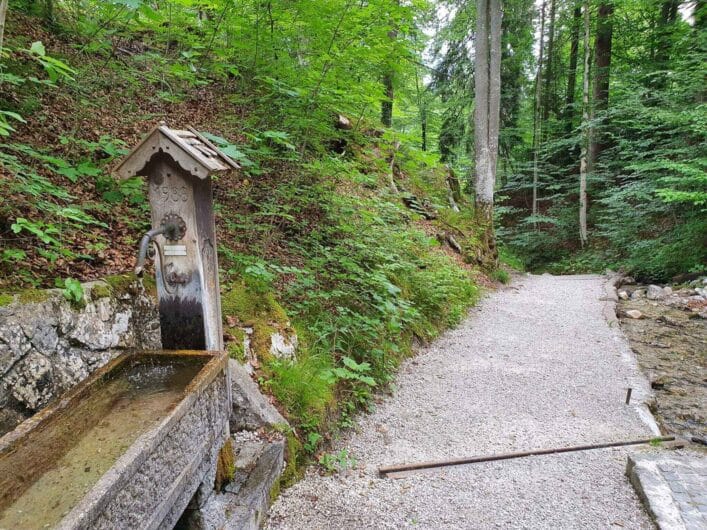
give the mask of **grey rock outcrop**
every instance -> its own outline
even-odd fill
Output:
[[[231,381],[232,401],[233,410],[231,415],[230,424],[231,432],[236,432],[244,430],[254,431],[265,427],[284,426],[289,424],[261,392],[258,386],[252,379],[244,367],[235,360],[230,360],[229,365]]]
[[[270,335],[271,342],[270,353],[276,357],[282,359],[290,359],[295,358],[298,342],[298,338],[296,334],[287,335],[287,334],[277,332]]]
[[[0,308],[0,408],[14,409],[26,413],[36,412],[57,396],[66,391],[125,349],[136,348],[154,349],[160,347],[159,321],[155,301],[141,286],[133,285],[125,292],[119,292],[104,281],[84,283],[85,303],[79,308],[66,300],[60,290],[37,291],[27,300],[17,294],[11,303]]]

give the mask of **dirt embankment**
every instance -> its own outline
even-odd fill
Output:
[[[620,299],[618,313],[624,332],[637,356],[640,366],[649,379],[656,395],[652,408],[663,429],[668,433],[688,437],[707,438],[707,277],[683,286],[669,287],[634,285],[622,285],[618,290]]]

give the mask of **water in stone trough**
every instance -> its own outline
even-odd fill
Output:
[[[0,529],[22,530],[53,527],[71,510],[139,436],[167,414],[181,399],[185,388],[203,366],[198,360],[180,361],[171,360],[168,364],[134,363],[126,362],[95,385],[91,386],[89,392],[77,404],[58,414],[44,425],[34,430],[14,447],[0,457]]]

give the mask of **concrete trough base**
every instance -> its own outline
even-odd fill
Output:
[[[284,468],[285,439],[274,439],[275,433],[290,429],[288,423],[262,393],[245,369],[233,359],[229,363],[232,403],[230,426],[235,454],[235,475],[232,481],[224,486],[221,491],[213,491],[213,477],[198,489],[175,528],[181,530],[255,530],[259,528],[273,499],[272,494],[276,487]]]
[[[228,427],[229,409],[227,383],[226,356],[221,354],[214,369],[213,379],[180,403],[156,435],[141,441],[142,447],[130,448],[141,452],[141,458],[135,458],[124,467],[124,480],[114,482],[108,496],[115,494],[105,505],[95,517],[90,517],[91,510],[77,515],[78,526],[67,520],[70,525],[61,528],[89,528],[98,530],[119,528],[172,529],[201,483],[206,482],[215,472],[218,453],[229,434]],[[116,469],[115,474],[120,475],[122,470]],[[96,508],[102,503],[94,503]]]
[[[275,432],[288,427],[287,422],[264,396],[242,367],[222,353],[201,352],[152,352],[128,354],[112,361],[55,403],[23,424],[0,440],[0,470],[4,469],[2,459],[12,455],[15,449],[31,444],[33,431],[46,431],[57,417],[64,417],[81,402],[93,404],[90,394],[110,374],[128,360],[134,363],[136,357],[179,355],[201,357],[203,364],[170,410],[137,438],[57,524],[51,526],[64,530],[107,529],[251,530],[259,529],[265,517],[284,466],[285,440],[274,437]],[[219,454],[230,435],[235,449],[235,478],[219,491],[214,490]],[[72,429],[71,440],[80,435]],[[231,436],[231,428],[239,431]],[[0,476],[0,491],[4,483]]]
[[[237,453],[236,460],[236,473],[233,481],[226,485],[222,492],[214,492],[199,506],[194,499],[175,527],[176,530],[257,530],[263,521],[271,501],[271,492],[279,479],[283,468],[285,445],[284,440],[267,441],[259,439],[255,433],[238,433],[234,438]]]

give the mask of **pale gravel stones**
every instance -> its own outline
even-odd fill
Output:
[[[547,275],[519,277],[511,288],[491,294],[459,328],[448,333],[401,367],[394,396],[384,400],[373,414],[360,418],[360,428],[337,444],[336,450],[346,449],[360,464],[348,474],[326,477],[311,469],[304,480],[283,493],[271,510],[270,529],[435,528],[461,529],[476,528],[561,528],[565,529],[650,528],[654,527],[624,473],[628,447],[471,465],[418,474],[399,480],[377,478],[379,465],[651,437],[651,428],[642,421],[637,408],[623,404],[627,387],[633,388],[633,403],[639,404],[650,393],[646,381],[638,372],[633,355],[617,326],[609,327],[603,313],[608,305],[603,278],[596,276],[556,277]]]
[[[665,291],[660,286],[654,285],[649,285],[647,289],[646,296],[649,300],[658,300],[663,299],[666,295]]]

